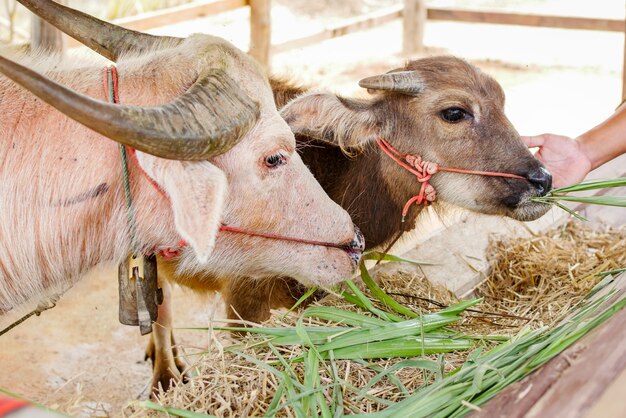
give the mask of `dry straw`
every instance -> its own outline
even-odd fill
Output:
[[[350,282],[347,292],[332,294],[303,313],[277,314],[261,328],[236,340],[236,345],[224,348],[216,342],[209,352],[195,358],[194,375],[189,382],[160,395],[157,403],[145,402],[126,411],[129,415],[140,416],[168,413],[175,416],[200,416],[241,417],[248,416],[329,417],[347,414],[373,414],[377,416],[460,416],[491,398],[508,384],[522,378],[606,319],[624,304],[623,299],[606,311],[599,310],[601,301],[580,303],[603,278],[600,273],[626,266],[626,231],[622,229],[591,230],[578,224],[571,223],[542,235],[496,241],[490,246],[492,273],[475,291],[483,300],[460,301],[445,288],[432,284],[425,277],[400,270],[392,275],[378,274],[379,287],[364,274],[369,289],[363,292]]]

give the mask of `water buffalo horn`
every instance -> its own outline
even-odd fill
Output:
[[[178,45],[182,40],[178,38],[154,36],[123,28],[62,5],[50,0],[19,0],[17,1],[39,17],[108,59],[115,61],[124,53],[139,53],[151,50],[158,46],[165,47]]]
[[[183,94],[167,104],[151,107],[119,105],[96,100],[62,86],[31,70],[0,56],[0,72],[74,120],[109,138],[139,150],[159,157],[180,160],[204,160],[223,153],[235,145],[248,131],[259,117],[259,105],[251,100],[223,70],[211,69],[200,75],[194,84]]]
[[[398,71],[365,78],[359,81],[359,85],[364,88],[376,90],[383,90],[392,91],[409,95],[418,95],[424,88],[423,83],[418,74],[414,71]]]

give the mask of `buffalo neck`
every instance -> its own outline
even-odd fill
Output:
[[[401,213],[405,202],[400,198],[403,194],[398,191],[392,192],[396,188],[401,187],[399,183],[390,183],[383,177],[382,172],[386,157],[374,145],[355,157],[348,157],[337,147],[297,136],[302,158],[329,196],[349,213],[353,221],[361,230],[365,236],[367,248],[372,248],[386,243],[395,238],[401,230],[409,230],[414,227],[417,216],[421,209],[416,207],[411,210],[403,224]]]

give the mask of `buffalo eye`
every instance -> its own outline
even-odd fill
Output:
[[[282,165],[286,163],[286,158],[283,154],[279,153],[268,156],[268,157],[265,158],[265,165],[269,168],[275,168]]]
[[[449,123],[457,123],[470,118],[472,115],[468,112],[461,108],[457,107],[453,107],[442,110],[440,113],[442,119]]]

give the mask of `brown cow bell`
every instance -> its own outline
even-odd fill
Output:
[[[157,267],[155,255],[130,255],[126,261],[120,263],[118,270],[119,294],[119,319],[122,324],[140,327],[141,335],[149,334],[152,329],[152,323],[157,320],[158,310],[158,305],[162,303],[162,291],[157,286]]]

